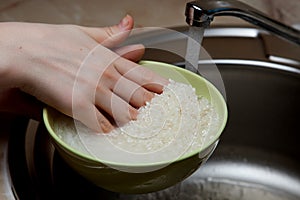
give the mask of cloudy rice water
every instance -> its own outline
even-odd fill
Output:
[[[191,85],[170,80],[170,83],[166,86],[161,94],[156,94],[154,98],[144,106],[139,109],[139,113],[136,120],[132,120],[123,126],[115,129],[111,132],[107,134],[93,132],[81,123],[65,116],[61,119],[56,119],[54,130],[63,141],[75,149],[83,153],[98,159],[103,162],[112,163],[144,164],[164,162],[168,161],[172,162],[183,156],[201,149],[205,143],[209,142],[214,137],[218,123],[219,118],[214,108],[206,98],[196,95],[195,90]]]

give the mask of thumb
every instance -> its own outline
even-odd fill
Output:
[[[112,26],[100,28],[88,27],[80,27],[83,31],[99,43],[100,43],[104,46],[110,48],[115,46],[119,44],[127,38],[134,25],[134,21],[132,17],[130,15],[126,15],[119,23],[119,24]]]

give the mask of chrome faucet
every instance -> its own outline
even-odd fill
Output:
[[[234,0],[200,0],[187,3],[185,12],[186,18],[186,22],[191,26],[208,27],[215,16],[233,16],[238,17],[262,28],[266,30],[284,38],[299,45],[300,45],[300,31],[272,19],[266,16],[257,10],[250,6],[241,2]]]

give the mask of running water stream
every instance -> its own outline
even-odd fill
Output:
[[[193,72],[197,73],[198,69],[198,62],[200,54],[201,45],[204,33],[205,28],[204,27],[200,27],[190,26],[189,29],[188,33],[187,48],[185,58],[185,68]]]

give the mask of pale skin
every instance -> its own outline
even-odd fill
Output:
[[[80,121],[90,128],[98,132],[110,132],[114,127],[110,118],[113,118],[117,125],[122,125],[131,120],[137,119],[138,108],[152,99],[155,93],[161,93],[164,85],[169,81],[135,63],[143,56],[144,50],[143,45],[133,45],[111,50],[127,38],[134,23],[132,17],[127,15],[115,26],[100,28],[95,28],[71,25],[58,25],[27,23],[18,23],[14,22],[0,23],[0,49],[1,53],[0,66],[0,112],[8,112],[33,116],[40,116],[41,108],[47,105],[53,107],[63,113]]]

